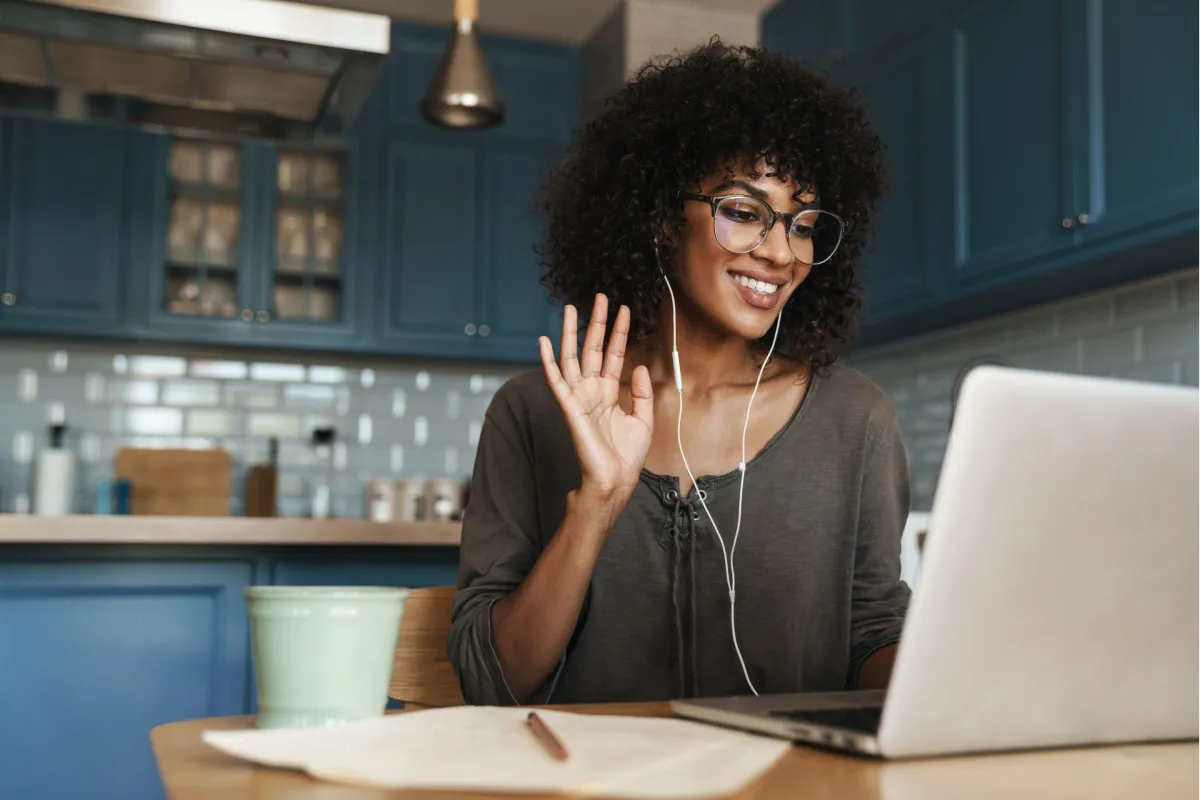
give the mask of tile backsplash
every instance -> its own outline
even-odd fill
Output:
[[[0,345],[0,511],[21,513],[31,508],[33,463],[38,450],[47,444],[50,421],[64,417],[68,428],[65,444],[78,455],[76,510],[85,513],[92,509],[97,483],[112,476],[113,460],[119,446],[223,448],[233,453],[239,479],[246,466],[267,461],[269,438],[279,438],[279,513],[284,516],[307,515],[312,428],[330,424],[336,428],[334,515],[362,517],[365,483],[378,476],[466,478],[470,473],[484,413],[498,386],[521,368],[448,364],[408,364],[393,359],[369,361],[259,354],[218,354],[202,349],[159,351],[151,347],[8,338]],[[241,483],[235,487],[231,513],[241,514]]]
[[[1198,271],[1193,269],[988,320],[853,354],[848,360],[881,387],[894,402],[909,455],[912,481],[912,509],[929,510],[948,438],[952,391],[958,372],[972,359],[992,359],[1017,367],[1193,386],[1198,385]]]
[[[28,511],[34,458],[47,441],[50,421],[64,417],[68,426],[67,443],[79,456],[77,509],[91,510],[97,482],[110,476],[117,447],[222,447],[234,454],[238,476],[249,465],[266,461],[270,437],[280,439],[279,513],[287,517],[307,514],[311,429],[328,424],[336,427],[334,514],[362,517],[365,482],[380,476],[468,477],[471,471],[484,412],[498,386],[522,367],[376,361],[254,353],[235,356],[204,351],[11,338],[0,341],[0,511]],[[1190,270],[853,354],[846,359],[881,386],[895,403],[910,459],[914,510],[929,509],[947,440],[954,380],[964,365],[977,358],[992,358],[1015,366],[1197,386],[1198,381],[1197,270]],[[241,513],[241,486],[235,486],[232,513]]]

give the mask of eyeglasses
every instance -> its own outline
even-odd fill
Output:
[[[765,202],[753,196],[736,194],[718,196],[690,193],[684,193],[683,198],[708,203],[712,211],[715,238],[722,248],[733,253],[748,253],[760,245],[779,219],[787,224],[787,240],[791,251],[797,261],[810,266],[826,262],[833,256],[843,236],[844,224],[840,217],[828,211],[817,209],[806,209],[790,214],[776,211]]]

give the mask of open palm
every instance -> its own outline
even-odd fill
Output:
[[[629,328],[629,309],[623,305],[619,309],[606,352],[604,345],[608,305],[607,298],[601,293],[596,298],[583,346],[582,359],[576,355],[577,313],[572,305],[565,306],[559,364],[555,360],[552,344],[547,336],[540,338],[541,358],[548,383],[563,411],[579,457],[584,485],[628,497],[637,481],[650,446],[653,423],[652,389],[649,374],[645,366],[638,366],[632,374],[632,413],[627,413],[618,403],[621,377]]]

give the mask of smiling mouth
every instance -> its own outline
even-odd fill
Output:
[[[729,273],[735,281],[755,292],[766,295],[771,295],[776,293],[781,287],[780,285],[757,280],[741,274],[730,271]]]

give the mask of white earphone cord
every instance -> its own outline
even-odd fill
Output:
[[[740,531],[746,470],[746,442],[750,413],[763,373],[776,344],[782,317],[782,310],[777,318],[770,348],[760,367],[754,388],[747,406],[741,442],[741,460],[738,466],[740,474],[737,521],[731,546],[727,553],[724,541],[705,501],[705,492],[697,488],[699,499],[721,546],[730,606],[730,620],[733,643],[748,686],[755,696],[759,695],[751,680],[737,640],[735,613],[736,591],[736,574],[733,564],[733,555]],[[683,398],[682,377],[678,353],[676,306],[672,287],[664,272],[663,277],[668,289],[672,306],[673,343],[672,356],[675,383],[679,399],[679,409],[677,419],[677,441],[681,457],[692,484],[696,487],[696,479],[690,468],[683,448],[682,437]]]

